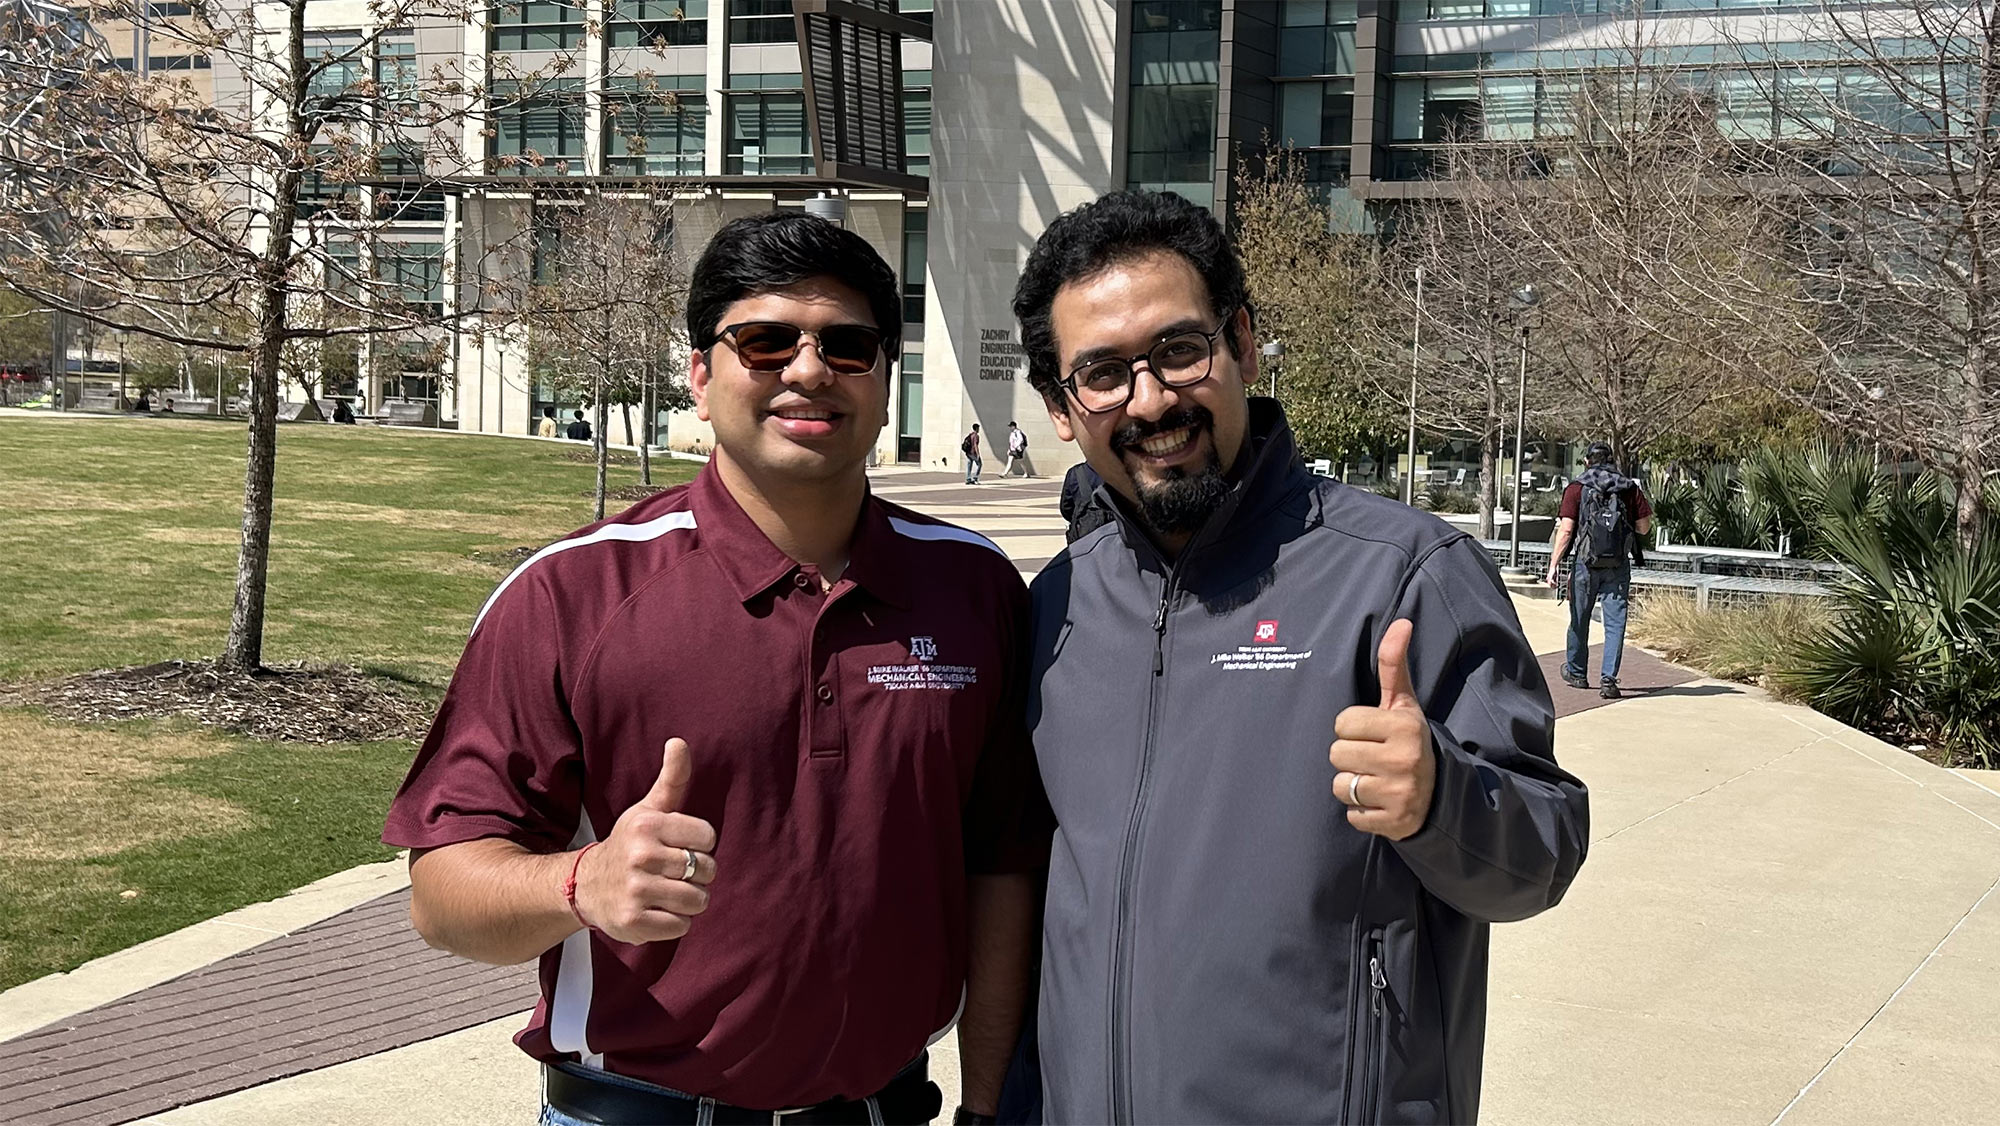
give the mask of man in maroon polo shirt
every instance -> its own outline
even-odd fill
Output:
[[[390,813],[384,840],[412,848],[412,921],[431,945],[491,963],[540,959],[541,1002],[517,1043],[544,1064],[544,1122],[771,1122],[893,1122],[926,1121],[939,1109],[923,1050],[957,1018],[962,1061],[961,1122],[991,1115],[1026,1000],[1033,929],[1031,873],[1046,860],[1049,828],[1023,726],[1026,591],[1012,564],[986,539],[871,497],[863,467],[887,414],[887,357],[896,353],[900,308],[894,274],[865,241],[817,218],[773,213],[725,225],[695,266],[688,305],[692,391],[717,445],[702,475],[541,550],[499,585],[481,613],[437,718]]]

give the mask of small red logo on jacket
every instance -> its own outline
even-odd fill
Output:
[[[1270,644],[1278,643],[1278,620],[1264,620],[1257,623],[1253,639],[1253,643]]]

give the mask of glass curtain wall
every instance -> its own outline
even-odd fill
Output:
[[[1133,6],[1133,25],[1127,182],[1132,187],[1172,191],[1206,207],[1214,207],[1221,0],[1139,0]]]

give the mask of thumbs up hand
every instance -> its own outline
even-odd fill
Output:
[[[716,831],[708,822],[679,812],[691,783],[692,765],[686,741],[677,738],[667,741],[660,772],[649,792],[620,816],[601,845],[587,852],[577,869],[576,910],[591,926],[617,941],[636,943],[671,940],[683,937],[710,902],[707,887],[715,877]]]
[[[1398,619],[1386,630],[1377,653],[1381,700],[1377,707],[1353,706],[1338,714],[1329,758],[1336,771],[1332,787],[1334,795],[1348,807],[1347,819],[1355,828],[1399,841],[1423,828],[1434,793],[1436,767],[1427,720],[1417,700],[1407,663],[1413,624],[1408,619]]]

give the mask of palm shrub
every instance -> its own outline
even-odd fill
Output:
[[[1835,584],[1835,614],[1827,625],[1806,630],[1795,645],[1789,667],[1778,675],[1784,686],[1824,713],[1864,728],[1888,728],[1929,738],[1987,767],[2000,763],[2000,539],[1991,526],[1969,550],[1958,543],[1951,507],[1933,481],[1892,487],[1880,511],[1858,511],[1853,493],[1831,502],[1815,528],[1827,552],[1844,564],[1845,576]]]
[[[1876,521],[1882,519],[1892,504],[1905,503],[1927,505],[1940,500],[1946,490],[1942,479],[1928,471],[1906,482],[1880,466],[1871,452],[1822,440],[1800,447],[1761,447],[1744,460],[1741,472],[1745,496],[1770,522],[1774,539],[1779,532],[1790,535],[1793,555],[1818,559],[1836,558],[1821,530],[1827,518]]]
[[[1675,542],[1727,548],[1768,548],[1775,545],[1774,514],[1768,505],[1748,491],[1729,463],[1715,463],[1696,469],[1693,481],[1679,480],[1669,481],[1651,500],[1656,522],[1670,534]]]

